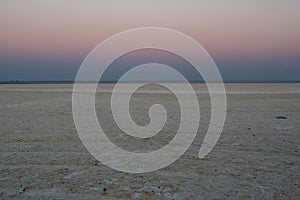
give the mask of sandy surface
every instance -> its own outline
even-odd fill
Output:
[[[142,174],[132,174],[116,171],[98,162],[85,148],[81,142],[75,128],[72,115],[71,104],[72,84],[54,84],[52,85],[0,85],[0,199],[20,198],[25,199],[121,199],[222,199],[226,198],[255,199],[298,199],[300,194],[300,84],[226,84],[228,95],[228,112],[223,132],[218,143],[210,154],[205,159],[199,159],[197,155],[207,127],[210,115],[209,108],[209,98],[202,83],[194,86],[197,90],[201,109],[201,121],[197,137],[189,149],[181,158],[171,165],[155,172]],[[178,103],[171,94],[162,92],[155,95],[150,94],[154,91],[162,91],[164,89],[154,86],[142,88],[139,93],[135,94],[131,102],[131,111],[132,117],[138,124],[145,125],[148,121],[147,108],[157,101],[166,106],[168,113],[168,120],[162,132],[150,139],[131,140],[116,127],[112,120],[108,104],[110,97],[108,90],[112,85],[106,85],[97,92],[96,103],[98,118],[112,141],[124,149],[139,152],[145,152],[160,148],[166,144],[174,135],[177,129],[180,113],[177,109]]]

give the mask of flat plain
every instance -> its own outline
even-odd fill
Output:
[[[116,171],[104,165],[98,161],[86,150],[79,137],[75,128],[72,112],[72,84],[0,84],[0,199],[121,199],[225,199],[229,198],[252,199],[298,199],[300,194],[300,84],[292,83],[232,83],[226,85],[228,103],[226,120],[222,134],[215,148],[203,159],[198,159],[198,152],[207,129],[210,117],[210,105],[209,97],[204,84],[193,84],[198,96],[201,112],[200,126],[195,140],[186,153],[175,162],[167,167],[151,173],[133,174]],[[165,106],[168,113],[168,120],[161,132],[152,138],[139,140],[130,138],[117,127],[112,118],[109,106],[112,84],[104,84],[98,88],[96,96],[96,107],[98,119],[112,142],[129,151],[146,152],[160,148],[168,143],[176,132],[180,118],[180,112],[176,98],[163,88],[153,85],[139,89],[133,96],[131,102],[131,110],[132,118],[137,124],[145,125],[149,122],[148,113],[149,106],[154,103],[160,103]]]

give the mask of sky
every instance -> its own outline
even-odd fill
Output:
[[[89,52],[98,44],[110,36],[129,29],[150,26],[170,28],[181,32],[193,38],[203,46],[215,61],[225,81],[300,81],[300,0],[217,0],[207,1],[199,0],[153,0],[149,1],[135,0],[108,0],[104,1],[80,0],[28,0],[24,1],[14,0],[1,0],[0,8],[0,81],[18,80],[23,81],[69,81],[73,80],[80,65]],[[113,69],[118,71],[118,65]]]

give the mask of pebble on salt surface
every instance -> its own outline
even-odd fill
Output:
[[[283,116],[277,116],[276,119],[287,119],[287,117]]]
[[[21,185],[20,191],[18,192],[22,193],[25,192],[26,189],[27,188]]]

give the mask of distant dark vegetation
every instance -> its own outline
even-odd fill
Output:
[[[0,84],[72,84],[76,81],[25,81],[14,80],[10,81],[0,81]],[[279,80],[257,81],[258,80],[250,81],[232,80],[224,80],[224,83],[300,83],[300,81],[277,81]],[[97,83],[109,83],[113,84],[114,83],[118,83],[115,81],[101,81]],[[206,83],[203,81],[188,81],[191,83]],[[137,82],[125,82],[128,83],[139,83]],[[92,83],[90,82],[84,82],[87,83]],[[181,83],[179,82],[173,82],[176,83]],[[165,82],[163,81],[162,81],[160,82]]]

